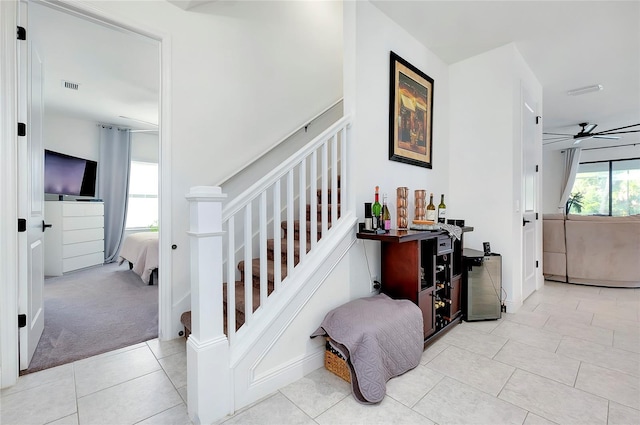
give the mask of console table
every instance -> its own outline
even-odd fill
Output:
[[[462,311],[463,261],[462,257],[463,239],[457,240],[444,231],[390,230],[389,233],[381,234],[363,232],[357,233],[357,238],[377,241],[381,242],[381,292],[393,298],[409,299],[418,305],[422,312],[425,344],[461,321]],[[474,229],[471,227],[463,227],[463,234]]]

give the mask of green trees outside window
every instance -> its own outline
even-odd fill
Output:
[[[579,165],[574,185],[572,190],[572,194],[580,193],[582,195],[581,204],[581,212],[573,207],[570,212],[574,214],[578,213],[584,215],[601,215],[624,216],[640,214],[640,159],[623,160],[583,163]]]

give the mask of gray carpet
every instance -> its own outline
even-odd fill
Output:
[[[44,287],[45,303],[45,328],[29,368],[20,374],[25,374],[49,368],[156,338],[158,334],[158,285],[146,285],[137,274],[130,271],[127,262],[120,266],[115,263],[66,274],[64,276],[45,279]]]

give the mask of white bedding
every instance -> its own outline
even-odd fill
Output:
[[[121,248],[119,255],[119,265],[126,261],[132,263],[134,272],[140,276],[145,283],[149,283],[151,274],[154,270],[158,268],[159,257],[158,236],[158,232],[142,232],[132,234],[126,237]]]

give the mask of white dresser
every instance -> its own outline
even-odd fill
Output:
[[[45,222],[53,226],[45,231],[44,238],[45,257],[44,262],[44,272],[46,276],[58,276],[70,271],[103,264],[104,260],[104,202],[64,201],[45,201]]]

